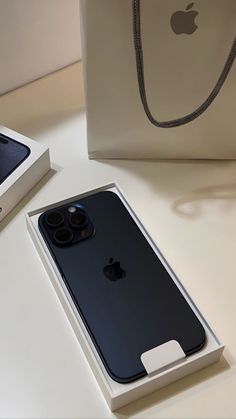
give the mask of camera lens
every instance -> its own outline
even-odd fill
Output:
[[[60,228],[55,232],[54,237],[55,240],[58,244],[63,245],[69,244],[72,240],[73,238],[73,234],[71,230],[63,227],[64,228]]]
[[[49,213],[48,213],[46,217],[46,222],[48,225],[49,226],[53,228],[58,227],[64,222],[64,215],[57,211],[53,211]]]
[[[84,213],[77,211],[77,212],[71,215],[69,221],[72,227],[76,228],[80,228],[84,227],[87,223],[87,219]]]

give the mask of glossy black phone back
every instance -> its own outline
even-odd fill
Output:
[[[142,353],[175,338],[179,342],[186,355],[190,355],[203,347],[205,340],[205,332],[199,321],[125,207],[118,196],[114,192],[105,191],[83,198],[75,203],[89,216],[90,234],[86,239],[64,246],[57,245],[53,238],[55,231],[47,225],[45,220],[50,210],[41,215],[39,219],[39,227],[62,275],[63,279],[106,368],[111,377],[118,382],[127,383],[147,374],[140,359]],[[70,205],[58,208],[59,212],[66,212]]]
[[[18,142],[0,133],[0,184],[28,157],[30,153],[30,149],[25,145]]]

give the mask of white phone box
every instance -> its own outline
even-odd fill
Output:
[[[49,149],[46,147],[12,130],[0,125],[0,133],[30,148],[30,153],[26,159],[0,184],[0,222],[26,194],[50,169],[50,162]]]
[[[59,299],[83,350],[90,366],[98,382],[102,392],[111,410],[113,411],[187,375],[203,368],[219,360],[225,346],[219,340],[204,317],[199,311],[193,301],[160,252],[158,248],[149,235],[142,224],[136,216],[120,189],[114,182],[107,185],[85,192],[71,198],[37,209],[26,214],[26,219],[29,232]],[[185,298],[205,329],[206,337],[206,343],[203,349],[194,354],[187,357],[178,342],[173,340],[150,350],[141,355],[141,359],[147,372],[146,376],[133,382],[126,384],[122,384],[115,381],[108,375],[78,312],[65,285],[58,269],[38,229],[38,218],[43,212],[52,208],[70,203],[101,191],[111,191],[117,194],[142,232]]]

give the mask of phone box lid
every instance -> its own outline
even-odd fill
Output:
[[[6,177],[0,185],[0,222],[9,212],[25,195],[40,179],[43,175],[47,173],[50,168],[50,164],[49,149],[46,147],[12,130],[0,125],[0,133],[7,137],[16,141],[24,145],[29,149],[29,153],[25,159]],[[0,166],[1,164],[1,154],[0,156]]]

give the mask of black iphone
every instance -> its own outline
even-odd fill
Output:
[[[30,151],[29,147],[0,133],[0,185],[29,155]]]
[[[66,286],[108,373],[115,380],[122,383],[127,383],[147,375],[140,358],[142,353],[173,339],[178,341],[187,356],[201,349],[205,342],[205,333],[203,327],[158,257],[148,242],[117,194],[110,191],[104,191],[83,198],[76,202],[49,210],[39,216],[39,229],[60,271]]]

